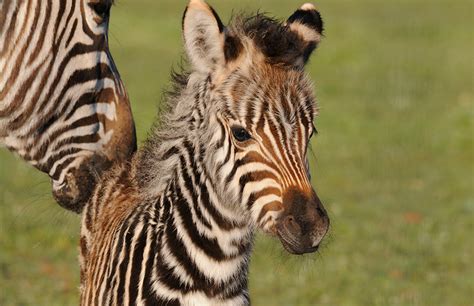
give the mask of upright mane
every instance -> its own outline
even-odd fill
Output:
[[[230,26],[232,32],[252,39],[254,43],[264,55],[269,63],[281,65],[290,68],[294,66],[294,64],[301,55],[301,51],[304,47],[304,43],[299,36],[282,22],[274,18],[267,16],[263,13],[258,12],[254,15],[249,16],[244,14],[237,15]],[[310,53],[304,55],[306,61]]]
[[[189,126],[187,121],[183,120],[191,114],[193,101],[191,96],[185,94],[185,90],[187,86],[190,74],[187,70],[180,66],[177,71],[173,70],[171,73],[171,81],[169,89],[164,92],[162,96],[162,100],[158,110],[160,120],[156,119],[143,146],[138,153],[136,158],[137,162],[137,180],[140,187],[144,188],[145,192],[152,193],[149,196],[160,193],[169,181],[176,164],[177,160],[173,159],[169,160],[168,157],[174,155],[176,149],[173,145],[172,139],[179,139],[189,133]]]

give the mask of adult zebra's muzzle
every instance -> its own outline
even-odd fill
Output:
[[[329,218],[317,194],[313,190],[309,196],[296,188],[291,188],[285,192],[283,199],[283,204],[286,208],[283,213],[278,219],[276,223],[276,228],[277,234],[282,244],[287,251],[293,254],[299,254],[315,252],[329,229]]]
[[[52,192],[53,196],[59,205],[73,212],[80,213],[93,192],[100,174],[110,167],[113,164],[106,157],[100,154],[96,154],[86,159],[76,168],[71,169],[66,175],[63,183],[58,185],[53,179],[53,188]]]
[[[87,94],[85,100],[93,111],[92,115],[81,120],[76,124],[75,129],[84,128],[87,133],[77,137],[72,137],[65,145],[74,146],[69,156],[67,150],[64,157],[60,155],[56,160],[58,165],[53,172],[49,166],[45,170],[53,180],[53,196],[60,206],[77,213],[80,213],[92,195],[99,179],[114,164],[129,160],[137,148],[134,123],[127,95],[117,89],[105,88],[91,96]]]

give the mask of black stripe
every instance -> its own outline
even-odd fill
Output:
[[[152,285],[153,267],[159,264],[160,261],[154,259],[158,256],[159,251],[162,247],[157,247],[157,243],[158,239],[155,238],[152,232],[151,237],[151,241],[149,253],[145,255],[147,258],[144,274],[144,280],[142,296],[143,300],[146,305],[159,305],[157,300],[156,294],[152,290]],[[153,228],[154,231],[157,231],[157,228]],[[158,252],[155,251],[158,250]]]
[[[148,227],[146,223],[139,235],[138,240],[133,253],[133,259],[130,280],[130,284],[129,291],[130,301],[136,301],[138,293],[138,289],[140,277],[142,263],[144,256],[144,249],[146,245],[147,237],[147,231]]]
[[[166,160],[175,155],[179,153],[179,149],[177,147],[173,146],[167,150],[161,157],[160,160],[162,161]]]
[[[166,240],[169,249],[172,254],[181,265],[181,266],[186,272],[193,280],[196,290],[200,290],[206,287],[207,283],[206,278],[197,268],[193,261],[189,256],[186,251],[186,247],[178,236],[174,226],[172,218],[168,218],[167,222],[164,229],[164,233],[166,236]]]
[[[157,296],[152,299],[154,300],[147,300],[145,304],[145,305],[150,306],[182,306],[179,300],[177,299],[172,299],[162,298]]]
[[[135,217],[134,219],[128,221],[129,225],[126,232],[123,233],[125,236],[122,242],[121,250],[116,257],[121,253],[126,253],[122,261],[121,261],[115,274],[118,275],[118,286],[116,291],[117,295],[117,305],[123,305],[123,301],[125,290],[126,273],[127,269],[130,264],[130,254],[131,246],[134,234],[134,230],[139,220]],[[115,264],[114,267],[117,267]]]
[[[233,180],[237,170],[239,168],[247,163],[244,159],[239,159],[237,160],[236,160],[232,169],[228,176],[227,176],[225,180],[226,184],[228,184]]]
[[[60,176],[62,171],[71,163],[77,158],[75,157],[68,157],[70,158],[66,158],[63,162],[58,165],[57,166],[55,172],[49,175],[52,179],[57,180],[58,180]],[[53,160],[56,161],[64,157],[60,155],[65,155],[77,152],[81,151],[79,150],[81,149],[76,149],[74,150],[68,150],[65,152],[61,152],[64,154],[54,155],[58,157],[59,158],[51,159],[51,162],[46,163],[46,166],[41,165],[37,168],[41,170],[41,171],[48,172],[52,167],[54,163]]]
[[[182,221],[183,226],[193,243],[204,252],[207,256],[212,258],[217,261],[221,261],[227,258],[221,249],[216,239],[209,239],[204,236],[199,234],[198,230],[192,219],[192,215],[188,205],[181,191],[179,186],[176,186],[175,192],[176,196],[176,201],[174,204],[174,206],[177,210]],[[188,190],[188,192],[193,192],[192,190]]]
[[[219,128],[221,132],[221,137],[215,145],[215,149],[219,149],[219,148],[223,147],[225,141],[227,136],[225,128],[222,122],[218,120],[217,122],[219,126]]]
[[[175,268],[168,265],[163,258],[163,253],[159,250],[160,259],[156,261],[155,265],[155,270],[157,273],[159,280],[166,286],[170,289],[173,290],[179,291],[184,294],[188,292],[194,288],[182,282],[179,278],[174,272]]]
[[[192,172],[192,176],[196,185],[194,187],[190,176],[187,172],[179,173],[183,176],[183,180],[187,183],[185,185],[188,190],[194,190],[197,188],[200,190],[201,202],[204,206],[213,219],[221,229],[225,230],[229,230],[234,228],[233,224],[223,216],[220,213],[211,202],[209,196],[209,192],[206,187],[201,181],[201,173],[198,173],[196,165],[192,164],[191,166]],[[184,146],[187,152],[192,163],[194,162],[193,158],[194,154],[193,155],[194,149],[189,141],[185,141]],[[184,157],[181,157],[181,165],[182,169],[187,169]]]
[[[78,24],[78,20],[76,18],[73,23],[72,28],[69,34],[69,36],[66,40],[66,42],[65,47],[68,48],[75,34],[76,29]]]
[[[181,171],[181,175],[183,176],[183,180],[185,184],[185,188],[188,190],[192,197],[193,203],[193,207],[199,220],[209,229],[212,229],[211,225],[204,217],[199,206],[199,201],[198,196],[195,191],[190,174],[186,171],[184,169],[186,169],[186,164],[184,158],[181,156],[180,158],[181,168],[184,171]],[[194,177],[194,181],[198,181],[198,177]]]

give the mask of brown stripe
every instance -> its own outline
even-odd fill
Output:
[[[270,211],[279,211],[284,209],[284,208],[281,202],[277,201],[273,201],[263,206],[257,219],[257,222],[260,222],[263,217]]]

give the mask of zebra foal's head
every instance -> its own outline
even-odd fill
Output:
[[[322,37],[323,25],[320,15],[313,5],[305,4],[293,13],[284,24],[260,14],[234,17],[229,26],[224,26],[214,10],[203,1],[191,0],[183,17],[183,32],[185,47],[192,69],[186,86],[193,89],[195,102],[193,119],[196,135],[195,142],[200,151],[205,169],[213,179],[219,193],[230,210],[267,232],[276,234],[289,252],[299,254],[315,251],[329,228],[329,218],[310,181],[306,152],[314,130],[313,119],[316,109],[311,83],[304,71],[305,64]]]

